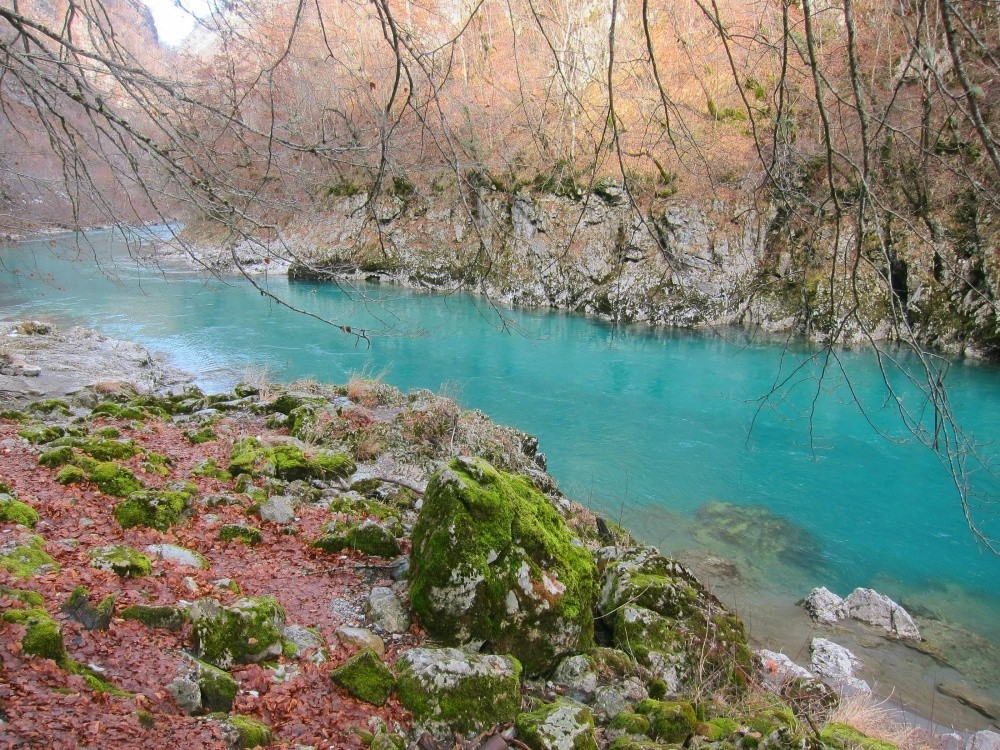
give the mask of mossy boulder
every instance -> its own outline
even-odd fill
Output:
[[[513,722],[520,706],[521,664],[513,657],[467,653],[453,648],[415,648],[404,653],[395,664],[398,674],[397,695],[401,704],[412,713],[414,726],[440,740],[452,740],[455,732],[468,736],[498,724]]]
[[[74,465],[68,465],[62,467],[56,476],[56,481],[62,485],[79,484],[88,481],[88,474],[81,468]]]
[[[53,469],[58,468],[73,461],[75,455],[72,447],[66,445],[52,448],[42,453],[39,457],[38,461],[40,465]]]
[[[157,606],[147,605],[132,605],[121,610],[120,615],[124,620],[134,620],[142,623],[148,627],[173,631],[179,631],[182,627],[185,620],[184,614],[179,608],[166,605]]]
[[[739,732],[741,728],[741,724],[734,719],[726,717],[717,717],[698,725],[697,729],[697,733],[710,741],[715,742],[725,740],[732,737]]]
[[[14,535],[14,537],[0,545],[0,567],[15,577],[24,579],[50,572],[58,572],[60,568],[57,562],[44,551],[45,540],[39,536],[31,534]]]
[[[96,548],[90,552],[91,564],[95,568],[116,574],[121,577],[137,578],[150,574],[152,569],[150,559],[142,553],[126,545],[109,545],[102,547]]]
[[[89,469],[88,474],[90,481],[94,482],[103,493],[117,497],[126,497],[142,489],[143,485],[141,481],[137,479],[131,470],[112,461],[98,463]]]
[[[400,545],[389,524],[371,519],[367,519],[347,526],[340,522],[327,525],[327,533],[312,542],[312,546],[328,553],[335,553],[347,549],[354,549],[368,555],[391,559],[397,557],[401,551]]]
[[[599,557],[603,571],[597,610],[613,625],[616,645],[634,655],[664,681],[671,693],[682,689],[687,681],[709,673],[721,679],[722,683],[741,688],[747,684],[753,672],[753,661],[742,622],[728,611],[682,564],[659,555],[653,547],[638,546],[630,548],[613,547],[601,550]]]
[[[615,716],[609,724],[609,728],[615,732],[641,736],[648,735],[651,731],[651,723],[648,717],[630,710],[625,710]]]
[[[482,459],[457,459],[431,477],[413,533],[409,575],[411,605],[429,635],[451,646],[485,640],[496,653],[510,653],[523,662],[526,672],[537,675],[553,667],[562,655],[589,649],[593,641],[596,568],[588,550],[569,532],[561,516],[527,478],[500,472]]]
[[[0,585],[0,596],[6,597],[14,600],[22,604],[27,608],[44,608],[44,597],[40,594],[34,591],[27,590],[6,586]]]
[[[116,419],[141,421],[146,418],[147,414],[142,407],[134,405],[121,405],[111,401],[107,401],[99,404],[92,409],[91,416],[107,416]]]
[[[61,611],[80,623],[88,630],[107,630],[109,626],[114,613],[116,598],[113,594],[103,598],[96,607],[90,603],[88,589],[84,586],[78,586],[72,591],[70,596],[61,607]]]
[[[560,699],[553,703],[543,705],[534,711],[520,713],[515,721],[518,737],[534,750],[597,750],[598,746],[596,741],[594,719],[590,709],[584,705],[565,699]]]
[[[226,671],[193,657],[189,657],[192,670],[192,677],[200,689],[202,707],[209,711],[219,711],[228,713],[231,709],[239,687],[235,679]]]
[[[263,539],[263,532],[259,529],[255,527],[243,524],[225,524],[220,527],[219,534],[219,539],[223,541],[229,541],[238,540],[251,545],[259,544]]]
[[[227,669],[236,663],[253,663],[281,656],[283,652],[282,633],[285,620],[285,612],[272,596],[241,598],[226,608],[213,599],[200,599],[191,607],[188,614],[193,624],[193,649],[195,654],[205,661],[222,669]]]
[[[33,444],[45,444],[64,436],[66,432],[64,428],[56,425],[50,425],[48,426],[28,427],[23,429],[18,432],[19,435]]]
[[[3,618],[5,622],[18,624],[24,626],[26,630],[21,642],[22,652],[27,655],[51,659],[57,662],[61,662],[67,657],[60,627],[49,615],[44,609],[38,608],[30,609],[12,609],[3,613]]]
[[[137,447],[132,440],[118,440],[92,436],[88,437],[72,436],[68,436],[52,441],[53,451],[57,448],[64,448],[77,449],[82,453],[102,462],[128,459],[143,452],[141,448]]]
[[[662,742],[683,744],[687,738],[696,733],[698,722],[693,706],[689,702],[673,701],[660,701],[652,699],[647,699],[636,705],[636,713],[646,716],[650,722],[650,736]]]
[[[353,656],[345,663],[331,672],[332,681],[360,700],[376,706],[384,705],[395,688],[396,680],[391,672],[371,649],[364,649]]]
[[[5,494],[0,494],[0,523],[11,523],[27,527],[28,528],[33,528],[39,519],[37,512],[29,505],[13,498],[9,495]]]
[[[185,437],[194,445],[198,445],[203,443],[217,440],[218,436],[210,426],[205,426],[197,430],[189,430],[185,432]]]
[[[115,506],[114,515],[120,526],[125,529],[140,526],[165,531],[180,522],[192,505],[192,494],[185,491],[155,490],[139,490],[129,494],[125,500]]]
[[[264,446],[257,438],[247,438],[234,443],[228,467],[229,473],[234,476],[243,473],[253,476],[265,475],[288,481],[317,479],[321,480],[343,478],[351,475],[356,469],[354,462],[348,455],[320,449],[308,454],[302,448],[292,445]]]
[[[234,715],[227,718],[223,722],[228,729],[227,734],[232,736],[232,747],[243,749],[269,746],[273,741],[273,731],[269,726],[251,717],[242,715]]]

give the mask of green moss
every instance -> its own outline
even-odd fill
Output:
[[[346,537],[342,534],[329,533],[322,536],[310,543],[311,546],[327,553],[333,554],[349,548],[349,543]]]
[[[72,462],[75,454],[72,448],[67,445],[63,445],[44,452],[40,455],[38,461],[42,465],[54,469]]]
[[[395,688],[395,679],[389,670],[371,649],[364,649],[353,656],[345,663],[331,672],[332,681],[360,700],[376,706],[384,705]]]
[[[247,544],[254,545],[259,544],[263,539],[263,534],[261,530],[255,527],[241,524],[225,524],[220,527],[219,535],[219,539],[225,541],[239,540]]]
[[[92,431],[92,434],[97,437],[109,440],[116,440],[121,437],[121,431],[113,426],[103,426]]]
[[[153,729],[156,725],[156,720],[154,714],[145,709],[138,709],[135,713],[136,718],[140,726],[144,729]]]
[[[222,607],[210,600],[202,600],[192,612],[194,651],[200,658],[218,667],[225,669],[236,663],[246,663],[257,662],[266,657],[279,655],[282,651],[282,633],[285,617],[285,612],[272,596],[242,598],[229,607]]]
[[[636,706],[636,712],[649,717],[651,735],[654,739],[671,743],[684,743],[696,730],[698,723],[693,707],[690,703],[673,701],[660,701],[653,699],[646,699]]]
[[[7,494],[13,497],[16,497],[13,487],[0,476],[0,494]]]
[[[457,460],[431,478],[412,538],[410,603],[429,635],[449,645],[469,640],[489,641],[496,653],[510,653],[523,661],[526,670],[533,675],[546,671],[564,653],[584,650],[593,645],[593,610],[596,570],[589,552],[576,541],[551,503],[525,477],[501,473],[483,460]],[[443,601],[441,592],[454,591],[466,585],[461,608]],[[530,582],[527,588],[520,582],[526,577]]]
[[[123,609],[119,615],[126,620],[132,620],[140,622],[148,627],[173,631],[181,630],[185,619],[182,611],[178,607],[167,606],[133,605]]]
[[[90,604],[88,589],[83,585],[75,587],[70,596],[63,604],[60,609],[89,630],[106,630],[109,626],[114,613],[116,599],[115,595],[108,595],[95,607]]]
[[[211,427],[205,426],[198,430],[194,431],[190,430],[185,432],[185,437],[194,445],[198,445],[203,443],[217,440],[218,436]]]
[[[39,519],[37,512],[29,505],[18,500],[12,499],[5,495],[0,495],[0,523],[12,523],[31,528],[33,528]]]
[[[26,408],[30,412],[38,414],[47,414],[58,413],[66,417],[71,414],[68,403],[59,399],[49,399],[28,404]]]
[[[631,736],[623,736],[618,738],[608,746],[608,750],[680,750],[676,744],[661,743],[646,739],[638,738]]]
[[[273,732],[269,726],[253,718],[242,715],[232,715],[224,721],[235,730],[238,736],[237,743],[237,748],[252,748],[269,746],[273,741]]]
[[[309,457],[297,446],[281,445],[270,448],[265,447],[255,438],[248,438],[234,443],[228,467],[229,474],[235,475],[243,473],[253,475],[268,474],[287,481],[299,479],[334,479],[348,476],[356,470],[353,460],[348,455],[322,450],[316,451],[315,455]]]
[[[44,539],[39,536],[32,536],[0,551],[0,568],[4,569],[17,578],[27,579],[37,574],[48,572],[58,572],[60,568],[57,562],[44,551]]]
[[[447,732],[438,732],[450,738],[453,731],[465,734],[513,721],[519,711],[521,698],[520,688],[521,666],[517,659],[512,659],[514,667],[512,674],[471,674],[454,681],[448,679],[448,674],[430,678],[434,684],[428,684],[426,675],[415,674],[410,663],[396,664],[399,674],[397,682],[397,696],[401,704],[412,713],[415,724],[439,729],[446,728]]]
[[[850,726],[842,723],[831,723],[822,729],[821,738],[826,745],[843,750],[897,750],[897,746],[890,742],[869,737]]]
[[[64,436],[65,432],[64,428],[57,426],[47,426],[43,427],[33,427],[22,429],[17,434],[33,444],[45,444]]]
[[[220,711],[228,713],[231,709],[239,687],[235,679],[226,671],[207,663],[191,657],[196,667],[196,680],[201,691],[202,704],[208,711]]]
[[[190,493],[185,491],[141,490],[130,493],[126,500],[115,506],[114,515],[120,526],[125,529],[140,526],[165,531],[180,522],[187,510],[191,507],[192,497]]]
[[[90,552],[91,564],[95,568],[109,572],[112,572],[121,577],[137,578],[151,574],[151,560],[144,554],[126,545],[110,545],[94,549]]]
[[[713,742],[721,741],[737,733],[741,727],[740,723],[733,719],[724,717],[718,717],[699,725],[697,730],[700,735],[705,737]]]
[[[232,476],[228,471],[217,465],[214,459],[209,458],[200,463],[192,469],[191,474],[195,476],[201,476],[215,479],[225,482],[232,480]]]
[[[593,716],[589,708],[565,699],[559,699],[553,703],[543,705],[534,711],[521,713],[517,716],[515,724],[518,736],[533,750],[550,750],[550,748],[565,748],[575,750],[597,750]]]
[[[0,419],[16,422],[26,422],[32,419],[30,415],[22,411],[9,409],[7,410],[0,410]]]
[[[73,465],[66,465],[56,474],[56,481],[62,485],[79,484],[88,481],[88,474],[80,467]]]
[[[135,698],[134,694],[121,690],[106,680],[100,673],[88,666],[81,664],[67,656],[60,661],[60,667],[69,673],[78,675],[82,677],[86,685],[96,692],[127,698]]]
[[[350,547],[368,555],[381,557],[387,559],[393,559],[400,554],[401,549],[398,541],[385,527],[373,521],[368,520],[352,525],[348,530],[345,537]]]
[[[125,460],[142,452],[141,448],[137,447],[131,440],[121,441],[96,438],[79,438],[75,440],[75,445],[84,453],[99,461]]]
[[[102,462],[95,465],[89,472],[89,479],[95,483],[101,491],[106,494],[118,497],[125,497],[142,489],[143,485],[135,476],[132,471],[113,462]]]
[[[651,724],[649,718],[644,715],[638,714],[630,710],[625,710],[615,716],[609,725],[610,729],[633,735],[648,735],[651,730]]]
[[[92,410],[91,414],[108,416],[116,419],[141,421],[147,417],[146,413],[142,408],[135,406],[124,406],[111,402],[104,402],[99,404]]]
[[[34,591],[26,590],[0,585],[0,596],[4,596],[15,600],[23,604],[28,608],[44,608],[44,599],[42,595]]]
[[[22,625],[27,629],[21,642],[22,650],[26,655],[47,658],[60,662],[66,655],[60,627],[48,614],[44,609],[39,608],[6,610],[3,614],[3,621]]]

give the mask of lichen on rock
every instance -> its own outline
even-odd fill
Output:
[[[200,599],[191,606],[188,615],[193,624],[193,650],[201,659],[222,669],[227,669],[235,664],[260,662],[268,658],[281,656],[283,649],[282,633],[285,620],[284,610],[272,596],[241,598],[226,608],[213,599]]]
[[[587,706],[565,699],[559,699],[553,703],[545,704],[533,711],[520,713],[516,720],[517,735],[533,750],[597,750],[598,747],[595,734],[594,719],[590,710]]]
[[[126,545],[109,545],[93,549],[90,553],[91,565],[98,569],[114,573],[122,577],[129,577],[134,578],[149,575],[152,569],[150,559],[140,552]]]
[[[453,648],[414,648],[404,653],[396,663],[398,676],[397,693],[400,703],[413,714],[414,725],[440,739],[452,739],[454,732],[469,735],[500,723],[513,722],[521,701],[520,686],[521,664],[511,656],[472,654]]]
[[[413,534],[409,576],[411,605],[429,635],[452,645],[486,641],[493,652],[512,654],[522,661],[527,672],[536,675],[554,666],[561,656],[589,648],[593,640],[593,607],[596,570],[589,551],[571,534],[556,510],[526,477],[502,473],[481,459],[457,459],[431,478]]]
[[[58,563],[44,551],[45,540],[38,535],[27,534],[16,534],[0,546],[0,567],[15,577],[25,579],[48,572],[56,572],[60,569]]]

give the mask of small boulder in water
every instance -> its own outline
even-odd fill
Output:
[[[898,604],[889,598],[871,589],[857,588],[844,600],[841,606],[842,615],[879,627],[895,638],[904,639],[920,640],[921,636],[918,628],[910,614]]]
[[[818,587],[813,589],[803,602],[806,609],[814,620],[824,624],[835,624],[841,617],[840,613],[844,600],[839,596],[824,587]]]

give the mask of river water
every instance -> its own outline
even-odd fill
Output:
[[[870,665],[864,676],[922,711],[972,729],[989,721],[935,691],[937,683],[955,680],[1000,703],[1000,560],[977,544],[966,522],[952,473],[901,424],[902,409],[923,429],[934,430],[933,413],[907,378],[922,376],[916,358],[896,350],[880,362],[871,350],[839,351],[824,369],[808,343],[750,339],[737,332],[691,333],[610,324],[557,312],[495,309],[486,300],[465,294],[431,294],[378,286],[348,289],[320,283],[290,283],[281,274],[260,280],[275,294],[322,317],[373,331],[369,346],[327,325],[269,302],[243,280],[204,278],[189,271],[152,267],[132,257],[112,232],[93,232],[81,243],[73,235],[57,235],[0,249],[0,316],[82,324],[167,354],[208,388],[228,386],[247,375],[343,382],[353,373],[376,375],[403,389],[430,388],[539,437],[550,471],[568,495],[626,526],[641,538],[693,564],[750,623],[755,638],[806,662],[813,627],[794,602],[821,584],[845,596],[855,586],[872,586],[915,611],[937,659],[849,627],[833,635]],[[971,511],[984,532],[1000,538],[1000,483],[995,474],[1000,433],[1000,367],[973,362],[951,362],[945,377],[952,409],[983,460],[967,459]]]

